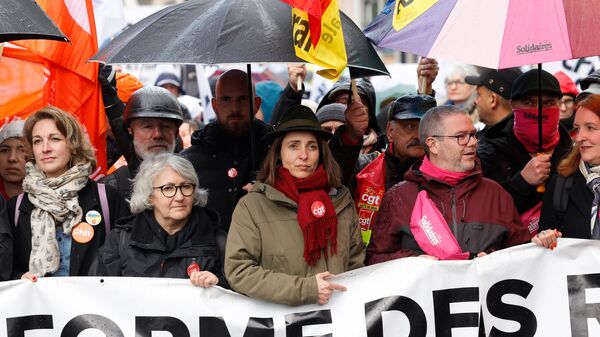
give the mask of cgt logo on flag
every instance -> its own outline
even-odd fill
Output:
[[[295,52],[296,56],[308,62],[324,68],[316,72],[325,78],[333,80],[338,78],[347,65],[347,59],[339,10],[337,0],[331,0],[323,13],[320,22],[320,31],[316,33],[312,31],[308,13],[298,8],[292,8],[292,30]],[[312,33],[319,34],[319,38],[314,40],[311,36]]]

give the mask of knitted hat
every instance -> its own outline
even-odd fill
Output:
[[[25,122],[26,121],[16,118],[11,121],[4,124],[0,129],[0,144],[7,139],[11,138],[24,137],[23,130]]]
[[[561,91],[563,95],[569,95],[573,97],[576,97],[579,93],[579,91],[575,83],[568,75],[561,71],[558,72],[554,74],[554,75],[559,82]]]
[[[332,121],[336,121],[345,122],[345,111],[347,107],[346,105],[338,103],[332,103],[323,106],[318,110],[316,115],[318,120],[321,124],[325,122]]]

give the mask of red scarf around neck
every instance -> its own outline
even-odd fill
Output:
[[[315,265],[321,256],[322,250],[327,258],[327,248],[328,242],[330,247],[330,254],[337,254],[337,218],[333,204],[326,190],[328,184],[326,171],[321,164],[310,177],[300,179],[292,177],[289,171],[283,167],[279,167],[278,172],[279,178],[276,182],[274,187],[292,200],[297,203],[298,207],[297,217],[299,225],[304,237],[304,257],[306,262],[310,265]]]
[[[456,172],[450,171],[440,168],[436,166],[425,156],[421,165],[419,169],[422,173],[426,174],[438,180],[440,180],[452,186],[456,186],[460,180],[469,175],[473,171],[463,172]]]

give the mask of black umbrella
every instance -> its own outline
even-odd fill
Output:
[[[43,39],[63,41],[69,41],[66,37],[39,6],[32,0],[0,0],[0,43],[9,41],[31,39]]]
[[[295,55],[293,43],[291,7],[278,0],[230,0],[226,1],[204,0],[191,0],[186,2],[168,7],[142,20],[122,33],[95,55],[92,60],[107,63],[173,63],[196,64],[261,63],[272,63],[276,62],[295,63],[305,62]],[[341,12],[341,18],[351,77],[359,77],[381,75],[390,75],[371,44],[351,19]]]
[[[291,7],[278,0],[230,0],[226,1],[204,0],[191,0],[186,2],[170,6],[147,17],[124,31],[94,56],[91,60],[106,63],[163,63],[210,64],[248,63],[247,72],[251,74],[251,63],[302,63],[306,62],[296,56],[293,43]],[[340,13],[349,68],[351,77],[390,75],[371,44],[359,28],[344,14]],[[251,158],[254,167],[254,141],[253,128],[250,128]],[[255,118],[251,99],[249,100],[251,119]],[[248,79],[249,91],[251,79],[249,74]]]

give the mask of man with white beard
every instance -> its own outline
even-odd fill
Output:
[[[123,123],[132,141],[133,150],[126,157],[128,165],[121,167],[111,174],[103,178],[103,182],[116,188],[126,200],[131,197],[131,184],[130,180],[136,175],[140,162],[163,152],[175,152],[178,129],[183,120],[181,108],[175,97],[167,89],[152,86],[139,89],[132,95],[128,101],[123,114]]]

